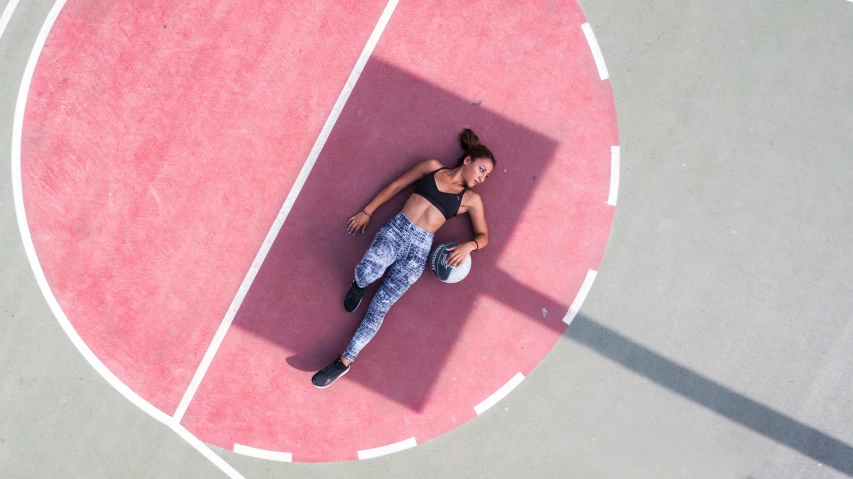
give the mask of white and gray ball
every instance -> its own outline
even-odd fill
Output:
[[[441,281],[447,283],[456,283],[464,279],[470,271],[472,262],[470,255],[459,265],[455,267],[449,266],[446,262],[447,258],[452,252],[447,251],[447,248],[457,246],[457,243],[451,242],[444,242],[435,247],[429,257],[429,263],[430,269],[434,276]]]

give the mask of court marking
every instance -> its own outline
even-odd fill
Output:
[[[246,479],[239,472],[171,417],[155,407],[129,388],[102,363],[88,347],[73,327],[50,289],[35,251],[23,203],[21,159],[22,130],[26,105],[35,67],[48,35],[67,0],[57,0],[42,26],[26,65],[19,91],[15,109],[11,153],[11,172],[17,222],[21,235],[24,249],[38,285],[47,303],[60,325],[76,348],[92,367],[114,388],[132,403],[158,421],[169,427],[191,446],[198,451],[232,479]]]
[[[589,23],[587,22],[582,25],[581,27],[591,50],[601,80],[609,79],[609,75],[600,47]]]
[[[609,194],[607,202],[608,205],[615,206],[616,204],[618,194],[620,170],[620,146],[611,146],[611,174]]]
[[[0,38],[1,40],[4,33],[10,21],[11,17],[19,2],[19,0],[10,0],[7,4],[0,18]]]
[[[479,415],[483,413],[509,394],[509,393],[523,381],[524,376],[520,371],[518,373],[494,393],[481,403],[474,407],[476,414]]]
[[[181,421],[190,404],[244,299],[291,210],[339,116],[389,20],[399,0],[389,0],[381,16],[342,90],[335,105],[286,199],[275,220],[264,240],[241,285],[192,379],[173,416],[176,421]]]
[[[412,437],[403,441],[371,449],[358,451],[358,459],[368,459],[377,457],[397,452],[417,446],[416,438]]]
[[[569,326],[579,311],[583,303],[591,288],[597,274],[597,271],[590,269],[587,274],[577,295],[571,305],[563,320]]]
[[[257,458],[283,462],[292,462],[292,453],[266,450],[243,445],[235,443],[232,450],[236,453]]]

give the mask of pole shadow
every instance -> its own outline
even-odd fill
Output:
[[[683,397],[749,429],[816,460],[848,476],[853,476],[853,447],[844,442],[732,390],[700,374],[674,362],[582,314],[578,314],[570,327],[566,332],[566,336],[624,367]]]

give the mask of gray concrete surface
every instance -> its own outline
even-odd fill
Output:
[[[626,478],[814,478],[853,477],[853,368],[849,351],[853,350],[853,257],[853,192],[853,3],[840,0],[817,2],[776,1],[648,2],[582,0],[581,5],[592,24],[608,64],[617,104],[622,152],[620,193],[612,236],[596,282],[578,318],[540,366],[500,405],[448,434],[407,451],[372,460],[320,465],[271,463],[215,449],[248,478],[279,477]],[[9,175],[9,149],[14,105],[24,64],[51,1],[22,2],[0,44],[0,228],[0,412],[0,477],[226,477],[181,439],[120,396],[84,361],[57,324],[38,290],[23,251],[15,219]]]

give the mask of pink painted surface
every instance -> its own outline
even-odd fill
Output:
[[[610,146],[619,144],[610,82],[601,82],[580,26],[585,21],[577,5],[472,5],[401,1],[182,423],[202,439],[228,449],[235,443],[292,453],[295,461],[354,460],[358,451],[415,437],[420,444],[472,419],[475,407],[517,373],[529,374],[564,332],[563,318],[589,269],[597,269],[609,234],[613,208],[606,205],[610,174]],[[382,10],[384,2],[249,3],[213,4],[90,2],[70,1],[61,13],[38,63],[25,116],[22,158],[24,201],[37,254],[53,292],[82,339],[123,382],[164,412],[173,413]],[[460,285],[442,285],[427,273],[391,310],[382,329],[347,376],[326,391],[313,388],[309,377],[346,346],[378,284],[371,286],[359,311],[345,314],[339,302],[373,233],[402,207],[404,194],[379,211],[364,237],[347,237],[344,222],[384,185],[419,160],[434,156],[451,167],[459,154],[457,134],[465,126],[473,128],[498,156],[496,172],[479,190],[486,203],[491,245],[474,256],[472,274]],[[469,239],[468,218],[456,217],[438,233],[437,241]]]
[[[172,415],[382,11],[385,1],[233,2],[135,2],[70,0],[62,11],[39,58],[27,105],[22,142],[22,162],[24,203],[37,254],[54,295],[82,339],[118,378],[162,411]]]
[[[565,4],[534,7],[519,2],[502,6],[401,1],[368,64],[182,423],[205,441],[230,449],[234,443],[293,453],[294,461],[354,460],[358,451],[415,437],[420,444],[472,419],[476,406],[518,373],[529,374],[566,329],[562,320],[590,268],[597,270],[609,233],[614,208],[606,205],[610,175],[610,146],[619,144],[610,82],[601,82],[580,26],[585,21],[577,5]],[[459,153],[457,134],[469,125],[498,156],[496,172],[479,190],[485,201],[491,239],[489,247],[474,255],[471,275],[458,285],[444,285],[426,273],[391,310],[375,340],[368,345],[348,375],[327,390],[313,388],[309,377],[343,350],[366,310],[366,303],[354,314],[345,314],[340,303],[356,266],[377,228],[400,209],[406,195],[401,195],[377,212],[367,235],[353,239],[345,234],[345,221],[389,181],[421,159],[435,157],[451,167]],[[467,215],[453,219],[439,233],[435,241],[470,239]],[[378,284],[372,285],[365,298],[369,302]]]

